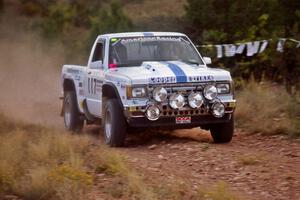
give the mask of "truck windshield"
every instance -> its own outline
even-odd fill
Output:
[[[109,67],[120,67],[139,66],[145,61],[180,61],[189,64],[203,65],[202,60],[194,47],[193,47],[186,37],[173,37],[175,36],[167,37],[168,36],[163,37],[142,37],[120,38],[113,38],[110,40],[109,61]]]

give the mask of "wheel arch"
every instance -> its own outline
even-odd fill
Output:
[[[119,93],[116,87],[113,83],[105,83],[102,87],[102,101],[103,99],[102,107],[103,109],[101,110],[104,110],[105,101],[108,99],[117,99],[119,104],[121,107],[122,108],[123,108],[123,104],[120,97]]]
[[[69,79],[64,79],[63,85],[63,89],[64,93],[66,91],[75,91],[76,93],[76,90],[75,85],[73,80]]]
[[[63,93],[65,98],[65,93],[68,92],[74,91],[75,93],[76,98],[76,102],[78,110],[80,110],[77,97],[77,94],[74,81],[71,79],[64,79],[63,84]],[[62,108],[61,112],[61,116],[63,115],[64,109],[64,102]]]

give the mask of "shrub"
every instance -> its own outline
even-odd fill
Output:
[[[113,179],[112,184],[108,186],[107,190],[111,189],[110,195],[117,197],[120,196],[129,197],[126,199],[155,199],[151,189],[143,181],[142,177],[126,164],[126,159],[116,152],[111,149],[107,150],[104,146],[92,145],[94,139],[86,135],[73,135],[44,127],[16,122],[0,114],[0,200],[2,194],[13,194],[25,199],[35,200],[36,199],[84,199],[86,194],[90,191],[92,185],[95,173],[105,172]],[[119,184],[118,191],[112,191],[115,189],[114,180],[118,179]]]
[[[228,185],[224,182],[219,181],[215,186],[209,188],[205,187],[200,187],[198,190],[198,194],[200,198],[200,199],[219,200],[236,200],[241,199],[240,197],[231,191]]]
[[[238,127],[244,128],[251,133],[255,133],[260,132],[264,134],[288,134],[292,136],[299,136],[299,128],[297,128],[297,122],[299,118],[300,110],[300,105],[288,94],[284,88],[275,84],[267,83],[258,83],[251,81],[246,84],[244,83],[243,89],[237,92],[237,100],[236,119]]]
[[[106,33],[121,32],[130,31],[132,28],[132,23],[130,19],[126,16],[119,1],[112,1],[110,4],[109,9],[104,7],[99,10],[93,14],[90,18],[90,25],[89,40],[87,44],[87,49],[89,50],[95,39],[98,35]]]

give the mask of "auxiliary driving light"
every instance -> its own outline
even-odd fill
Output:
[[[185,104],[185,99],[183,95],[182,94],[178,94],[174,93],[176,94],[172,94],[169,99],[169,103],[172,108],[175,109],[181,109]]]
[[[161,87],[158,87],[154,89],[153,94],[153,98],[158,102],[162,102],[166,100],[167,96],[167,90],[165,88]]]
[[[215,117],[220,118],[224,116],[225,112],[225,107],[223,103],[217,102],[213,104],[212,109],[212,113]]]
[[[158,119],[160,115],[160,109],[155,105],[150,105],[146,110],[146,116],[149,120],[154,121]]]
[[[213,85],[209,85],[205,86],[203,93],[205,98],[209,100],[212,100],[216,98],[218,94],[217,88]]]
[[[201,93],[198,92],[194,93],[195,92],[191,93],[188,97],[188,102],[190,106],[190,107],[195,108],[200,108],[202,106],[203,102],[203,98],[201,94]]]

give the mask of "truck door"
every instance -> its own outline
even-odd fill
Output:
[[[102,109],[102,88],[104,75],[103,71],[103,67],[105,48],[105,41],[101,40],[97,42],[93,52],[92,59],[87,69],[87,74],[85,80],[85,84],[86,100],[88,109],[91,114],[98,117],[101,117]]]

